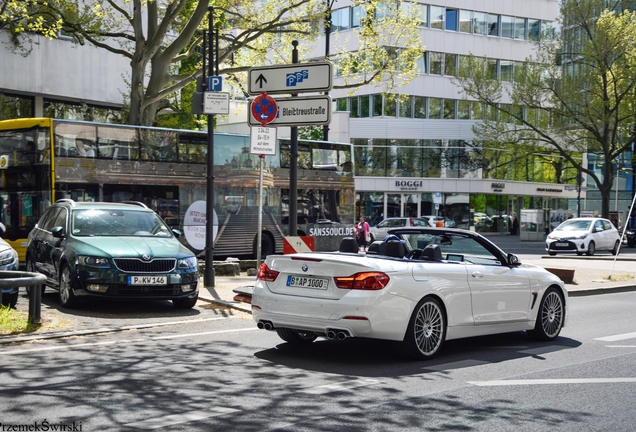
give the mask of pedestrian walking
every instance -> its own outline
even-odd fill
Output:
[[[359,222],[357,226],[357,235],[358,245],[362,251],[366,251],[367,246],[370,241],[370,228],[369,223],[365,221],[364,216],[361,216]]]

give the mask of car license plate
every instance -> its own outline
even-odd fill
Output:
[[[128,285],[167,285],[167,276],[128,276]]]
[[[328,279],[322,278],[309,277],[301,276],[293,276],[288,276],[286,285],[290,287],[297,287],[315,289],[319,289],[326,290],[328,285]]]
[[[567,247],[570,245],[567,243],[561,242],[557,242],[556,245],[558,247]]]

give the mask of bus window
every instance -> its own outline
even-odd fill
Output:
[[[141,158],[142,160],[166,162],[177,162],[177,131],[140,129],[140,138]]]
[[[98,129],[98,140],[99,156],[103,158],[122,160],[137,160],[139,155],[139,148],[137,136],[135,129],[124,127],[106,127],[100,126]]]

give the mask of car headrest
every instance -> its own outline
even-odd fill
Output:
[[[354,237],[346,237],[342,239],[342,240],[339,247],[339,252],[341,252],[358,253],[359,249],[359,247],[357,241]]]
[[[406,248],[402,242],[393,240],[388,242],[387,241],[385,250],[384,255],[397,258],[403,258],[407,252]]]
[[[434,261],[442,261],[442,256],[440,247],[436,244],[428,244],[423,250],[420,259]]]
[[[383,254],[384,242],[381,240],[377,240],[372,243],[369,246],[367,250],[367,254]]]

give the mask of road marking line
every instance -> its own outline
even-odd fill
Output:
[[[313,395],[327,394],[327,393],[351,389],[364,386],[369,386],[382,383],[381,381],[373,379],[363,378],[361,379],[342,382],[340,383],[324,385],[303,390],[300,390],[300,393],[315,394]]]
[[[466,383],[478,386],[509,386],[532,385],[542,385],[565,384],[586,384],[609,383],[636,383],[636,378],[585,378],[581,379],[547,379],[525,380],[504,380],[482,381],[469,381]]]
[[[195,333],[183,334],[163,336],[153,337],[152,340],[170,339],[187,337],[194,336],[198,336],[215,334],[219,334],[235,332],[259,330],[256,326],[252,328],[247,328],[227,330],[214,331]]]
[[[184,413],[165,416],[127,424],[123,426],[144,429],[155,429],[161,427],[172,426],[177,424],[189,422],[236,412],[240,410],[230,408],[220,407],[216,407],[204,410],[197,410]]]
[[[635,338],[636,338],[636,332],[631,332],[633,333],[627,333],[610,336],[598,338],[595,338],[594,340],[610,342],[628,339]]]
[[[613,348],[636,348],[636,345],[606,345],[606,347]]]

